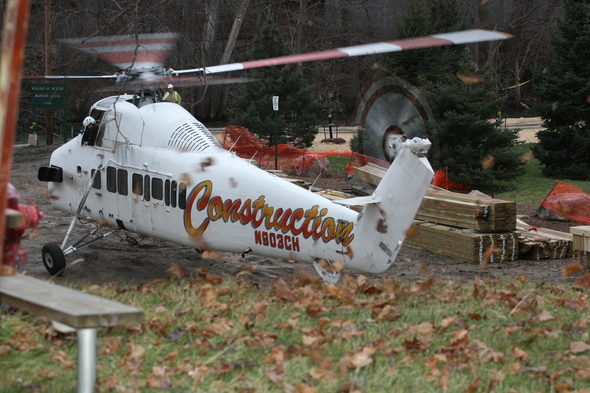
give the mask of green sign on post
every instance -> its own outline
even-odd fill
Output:
[[[63,139],[65,143],[67,140],[67,126],[66,103],[66,83],[32,83],[31,87],[33,118],[34,130],[36,133],[36,109],[63,109]]]
[[[32,101],[32,105],[33,109],[65,109],[66,95],[66,87],[65,83],[31,83]]]

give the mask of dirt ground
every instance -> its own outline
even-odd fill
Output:
[[[210,259],[202,258],[197,251],[170,243],[149,239],[140,240],[136,234],[126,235],[122,230],[67,257],[68,268],[62,276],[55,278],[55,282],[63,284],[89,284],[124,283],[137,284],[168,276],[170,267],[175,264],[182,264],[191,275],[197,275],[198,268],[225,278],[245,279],[262,286],[268,286],[277,277],[287,279],[304,271],[316,275],[310,264],[296,263],[249,255],[242,256],[229,254],[225,258]],[[478,266],[426,251],[417,250],[404,246],[391,268],[379,275],[369,275],[370,279],[388,277],[398,280],[415,280],[433,278],[443,280],[473,280],[476,276],[492,279],[501,279],[522,275],[532,280],[554,283],[562,282],[560,268],[575,261],[575,258],[562,259],[528,260],[491,264],[483,271]],[[29,200],[36,204],[44,214],[39,226],[22,243],[29,251],[28,261],[21,265],[20,271],[43,280],[50,277],[41,261],[41,249],[46,242],[62,243],[72,217],[53,208],[50,204],[45,192],[46,184],[37,180],[38,167],[48,165],[53,146],[26,146],[15,148],[11,181],[17,187],[21,204]],[[343,173],[317,179],[315,187],[337,189],[342,190],[351,186],[344,182]],[[566,231],[570,226],[579,224],[572,222],[555,222],[532,218],[526,220],[530,225]],[[77,224],[71,240],[76,240],[85,234],[90,224]],[[518,206],[518,214],[531,215],[537,207]],[[239,268],[246,263],[252,265],[255,270],[247,273]],[[347,274],[358,274],[351,270]],[[306,179],[312,182],[316,179]]]

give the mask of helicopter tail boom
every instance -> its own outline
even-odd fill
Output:
[[[374,202],[366,205],[358,222],[356,235],[360,241],[354,241],[357,245],[353,251],[357,257],[348,262],[346,266],[353,269],[379,273],[385,271],[395,259],[401,247],[418,209],[432,179],[433,171],[426,157],[430,142],[426,139],[415,138],[401,144],[402,149],[394,163],[386,173],[371,197]],[[359,245],[364,248],[364,253],[359,249]]]

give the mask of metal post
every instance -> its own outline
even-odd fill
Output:
[[[275,170],[279,169],[278,168],[278,111],[275,111],[275,138],[274,136],[275,142]]]
[[[96,358],[97,354],[96,345],[97,329],[95,328],[77,329],[78,343],[78,393],[90,393],[94,392],[96,380]]]
[[[272,97],[273,101],[273,110],[275,114],[275,138],[274,136],[275,142],[275,170],[278,170],[278,120],[279,100],[279,96],[274,96]]]

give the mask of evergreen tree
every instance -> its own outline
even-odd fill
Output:
[[[553,62],[537,87],[537,91],[540,101],[534,108],[544,121],[545,130],[538,132],[539,143],[534,148],[535,156],[541,161],[543,174],[550,177],[590,180],[590,7],[587,0],[564,0],[565,12],[563,20],[559,24],[559,36],[553,37],[552,44],[555,54]]]
[[[477,188],[481,188],[489,184],[491,174],[497,180],[511,180],[522,174],[523,165],[513,147],[517,142],[518,132],[501,128],[499,121],[491,121],[502,107],[502,100],[493,99],[489,93],[492,88],[489,76],[475,70],[470,59],[470,54],[466,45],[424,49],[390,55],[385,64],[390,72],[407,79],[424,90],[426,95],[430,98],[437,121],[436,128],[438,144],[439,154],[438,167],[448,169],[449,175],[454,181]],[[413,0],[400,27],[399,33],[404,37],[442,33],[463,29],[460,19],[461,12],[456,0]],[[481,163],[489,156],[493,157],[493,168],[484,168]],[[457,76],[466,75],[470,80],[475,82],[466,83]]]
[[[305,85],[303,75],[299,65],[286,65],[260,68],[254,71],[251,77],[256,78],[256,82],[244,84],[239,95],[236,106],[236,111],[232,116],[232,122],[237,125],[243,126],[263,140],[267,140],[270,145],[274,145],[275,125],[275,115],[272,105],[272,96],[279,96],[278,129],[279,143],[287,143],[297,147],[305,148],[311,146],[318,131],[317,116],[319,105],[313,97],[310,87]],[[251,59],[259,59],[283,56],[289,54],[289,49],[283,42],[278,30],[272,21],[267,21],[256,38],[251,55]]]

